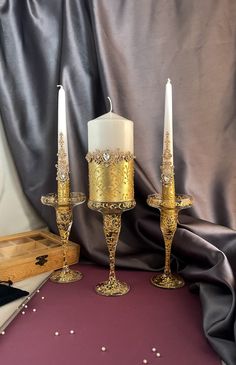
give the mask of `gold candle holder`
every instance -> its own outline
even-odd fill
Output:
[[[151,280],[152,284],[158,287],[172,289],[179,288],[185,285],[183,278],[176,274],[171,273],[170,263],[172,242],[173,244],[173,238],[177,228],[178,214],[181,209],[192,207],[192,197],[189,195],[175,195],[174,167],[172,161],[172,155],[170,151],[170,144],[169,135],[167,131],[165,139],[165,147],[163,155],[163,163],[161,167],[162,175],[161,174],[162,188],[162,194],[158,194],[148,195],[147,204],[152,207],[160,209],[160,227],[163,235],[165,246],[165,264],[164,273],[153,276]]]
[[[97,150],[93,153],[88,153],[86,157],[89,164],[89,196],[88,207],[93,210],[100,211],[103,215],[103,225],[104,233],[109,253],[109,264],[110,268],[108,280],[96,285],[96,292],[101,295],[108,296],[117,296],[126,294],[130,289],[128,284],[120,281],[116,278],[115,269],[115,257],[121,226],[121,216],[122,212],[129,210],[135,207],[133,178],[134,174],[134,157],[130,152],[112,151],[108,150],[102,151]]]
[[[72,209],[76,206],[85,202],[86,198],[84,194],[79,192],[70,192],[70,188],[69,169],[67,155],[64,146],[64,137],[61,132],[59,140],[58,159],[58,164],[56,165],[57,171],[58,193],[51,193],[41,197],[41,202],[45,205],[54,207],[56,211],[56,221],[63,248],[63,268],[52,273],[50,278],[53,282],[62,283],[67,283],[77,281],[82,278],[82,273],[69,268],[67,261],[67,257],[68,241],[73,220]]]

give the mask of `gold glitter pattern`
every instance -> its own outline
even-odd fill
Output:
[[[102,295],[109,296],[115,296],[122,295],[126,294],[129,290],[129,286],[125,283],[120,281],[116,278],[115,271],[115,259],[116,249],[120,232],[121,226],[121,213],[115,214],[103,214],[103,225],[104,233],[108,249],[109,255],[110,268],[109,277],[107,281],[100,283],[96,285],[96,289],[97,293]]]
[[[175,207],[175,190],[174,171],[174,167],[172,163],[172,156],[170,150],[170,143],[169,132],[166,132],[164,147],[163,159],[161,169],[162,175],[161,173],[162,189],[162,206],[173,208]]]
[[[59,144],[57,157],[58,155],[58,162],[56,166],[57,170],[57,176],[56,178],[58,182],[58,200],[61,205],[66,204],[66,199],[69,198],[70,194],[70,185],[69,172],[68,157],[66,152],[65,151],[65,144],[64,137],[63,133],[59,133],[59,140],[58,144]]]
[[[89,162],[89,196],[91,201],[106,202],[115,202],[130,201],[134,199],[134,159],[127,160],[122,158],[123,154],[119,155],[122,157],[118,162],[107,165],[104,161],[99,163],[94,160]]]

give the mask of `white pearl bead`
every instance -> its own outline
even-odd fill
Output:
[[[46,298],[43,296],[40,298],[43,300]]]
[[[70,334],[74,334],[76,332],[74,330],[70,330]]]
[[[158,351],[156,354],[157,357],[160,357],[161,355]]]
[[[147,359],[144,359],[143,362],[143,364],[148,364],[148,363]]]
[[[55,336],[59,336],[59,332],[57,330],[54,334]]]
[[[3,332],[0,334],[5,335],[5,331],[1,331]]]
[[[33,312],[36,312],[36,309],[34,307]]]
[[[106,351],[106,347],[104,346],[102,346],[101,349],[101,351],[105,352]]]
[[[41,291],[38,289],[37,292],[38,293]]]
[[[25,313],[25,311],[22,311],[22,315],[26,314]]]
[[[28,306],[26,305],[23,307],[28,308]]]
[[[157,350],[154,346],[152,349],[152,352],[156,352]]]

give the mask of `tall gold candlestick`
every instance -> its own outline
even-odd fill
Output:
[[[70,192],[69,162],[66,120],[65,95],[64,89],[60,86],[58,102],[58,159],[56,167],[57,169],[57,194],[49,194],[40,198],[43,204],[54,207],[56,211],[56,221],[63,248],[63,268],[54,272],[51,276],[52,281],[60,283],[67,283],[76,281],[82,279],[82,274],[78,271],[70,269],[67,262],[67,257],[68,241],[73,220],[72,209],[77,205],[82,204],[85,200],[85,195],[81,193]]]
[[[177,227],[178,214],[181,209],[191,207],[192,203],[192,197],[188,195],[176,195],[175,192],[174,166],[173,161],[172,110],[172,89],[169,79],[166,86],[165,121],[163,147],[163,156],[161,170],[162,192],[161,194],[148,195],[147,204],[160,210],[160,227],[163,235],[165,247],[165,264],[164,273],[156,275],[151,279],[152,284],[158,287],[173,289],[182,287],[184,284],[184,280],[179,275],[171,273],[170,263],[171,255],[171,249],[173,240]]]
[[[50,194],[41,197],[41,200],[44,205],[48,205],[54,207],[56,211],[56,221],[63,249],[63,268],[52,273],[50,279],[55,282],[60,283],[67,283],[77,281],[83,277],[81,272],[70,269],[68,265],[67,258],[68,242],[73,220],[73,215],[72,213],[73,207],[83,203],[85,200],[85,195],[81,193],[70,192],[70,186],[69,169],[68,165],[65,151],[64,146],[64,137],[61,133],[58,153],[57,174],[57,194]]]

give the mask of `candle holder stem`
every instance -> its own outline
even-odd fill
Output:
[[[101,295],[108,296],[118,296],[123,295],[129,292],[130,288],[128,284],[124,282],[119,281],[116,277],[115,268],[115,261],[116,249],[118,242],[120,232],[121,228],[121,215],[123,211],[129,210],[135,207],[135,200],[124,202],[100,202],[88,200],[88,207],[93,210],[100,211],[103,215],[103,224],[104,234],[109,254],[109,275],[108,280],[97,284],[95,288],[96,292]]]
[[[103,225],[104,233],[108,249],[109,255],[109,263],[110,267],[109,276],[109,282],[112,283],[116,282],[115,267],[115,257],[117,245],[121,227],[121,214],[117,213],[119,214],[104,214],[103,217]]]
[[[67,270],[68,266],[67,257],[68,245],[68,241],[66,240],[62,240],[63,254],[63,268],[66,268]]]
[[[171,249],[174,235],[176,231],[177,227],[178,209],[174,208],[162,208],[161,211],[160,227],[163,235],[165,246],[165,264],[164,273],[160,275],[155,275],[151,280],[152,284],[159,287],[166,288],[180,288],[185,284],[183,279],[179,275],[171,273],[171,268],[170,264],[171,258]]]
[[[110,212],[112,213],[107,213],[103,212],[103,225],[104,233],[109,254],[109,276],[108,280],[101,283],[97,284],[95,289],[97,293],[106,296],[117,296],[126,294],[130,289],[128,284],[120,281],[116,278],[115,269],[115,261],[116,249],[118,242],[121,226],[121,212],[116,213]]]
[[[72,212],[72,208],[69,204],[64,206],[58,206],[56,209],[56,221],[59,233],[61,238],[63,253],[63,265],[62,269],[54,272],[51,276],[51,280],[55,282],[61,283],[65,283],[77,281],[81,279],[82,275],[80,272],[72,270],[69,268],[67,260],[68,242],[69,237],[73,220]]]
[[[162,209],[161,214],[161,222],[160,227],[163,235],[165,246],[165,263],[164,274],[168,276],[171,275],[170,263],[171,253],[171,249],[174,235],[176,231],[177,227],[177,218],[176,209]]]
[[[65,206],[60,206],[56,208],[56,220],[57,226],[61,239],[63,255],[63,273],[68,272],[69,267],[68,266],[67,260],[68,242],[70,234],[72,223],[73,218],[72,215],[72,211],[71,206],[67,205]],[[52,275],[51,279],[58,274],[58,272],[56,272]]]

